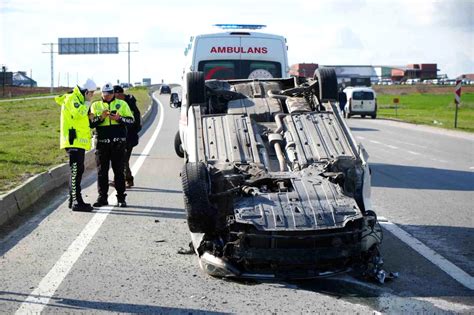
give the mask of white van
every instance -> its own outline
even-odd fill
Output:
[[[287,53],[286,39],[282,36],[250,31],[264,27],[263,25],[239,25],[219,24],[215,26],[227,29],[235,28],[229,31],[211,34],[205,34],[192,37],[185,51],[185,55],[187,56],[183,79],[185,79],[187,72],[203,71],[205,80],[216,79],[222,79],[226,80],[235,79],[262,78],[285,78],[289,76],[289,67]]]
[[[178,106],[182,106],[179,124],[179,134],[175,138],[175,151],[180,156],[184,156],[188,142],[194,141],[193,135],[187,135],[189,115],[193,115],[190,105],[201,102],[204,98],[205,90],[198,93],[188,93],[189,88],[202,86],[200,80],[214,80],[260,79],[281,78],[289,78],[289,72],[286,39],[282,36],[271,34],[255,32],[253,30],[262,28],[264,25],[219,24],[215,26],[230,30],[218,33],[199,35],[191,38],[189,43],[185,50],[186,61],[183,73],[182,100]]]
[[[375,120],[377,113],[377,106],[376,95],[375,91],[371,88],[367,87],[346,87],[343,91],[346,95],[347,101],[344,107],[344,117],[349,118],[355,115],[360,115],[363,119],[366,116],[370,116]]]

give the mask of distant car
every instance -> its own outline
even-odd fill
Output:
[[[171,92],[171,88],[167,85],[161,85],[160,89],[159,90],[159,94],[170,94]]]
[[[123,88],[129,88],[133,87],[133,85],[128,83],[122,83],[119,85]]]
[[[373,89],[366,87],[349,87],[343,90],[346,95],[347,102],[344,108],[344,117],[349,118],[355,115],[359,115],[364,119],[366,115],[370,115],[375,120],[377,113],[377,107],[376,94]]]

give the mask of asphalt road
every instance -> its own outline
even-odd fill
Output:
[[[187,247],[189,240],[183,205],[179,173],[183,163],[174,153],[173,144],[179,112],[168,107],[168,95],[158,96],[161,104],[135,150],[131,161],[136,171],[135,187],[128,192],[128,208],[104,207],[92,213],[73,213],[67,208],[66,189],[60,189],[42,200],[28,213],[0,232],[0,312],[91,313],[112,312],[151,313],[343,313],[474,312],[474,290],[469,288],[474,272],[473,220],[474,182],[474,140],[472,136],[464,136],[381,120],[349,119],[357,141],[363,143],[369,153],[373,174],[373,198],[375,209],[384,222],[385,236],[382,249],[386,270],[400,272],[400,278],[382,285],[360,281],[347,275],[336,278],[294,282],[237,282],[211,278],[200,271],[195,255],[177,255],[179,247]],[[83,190],[89,203],[97,197],[95,174],[89,174],[84,180]],[[115,195],[110,191],[109,202],[115,203]],[[399,240],[404,231],[409,233],[408,238]]]

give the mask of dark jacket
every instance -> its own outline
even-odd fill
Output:
[[[125,101],[129,106],[129,107],[133,114],[134,118],[134,124],[130,125],[127,126],[127,144],[131,146],[136,146],[139,142],[139,138],[138,133],[141,129],[142,128],[141,123],[141,114],[136,104],[136,100],[134,96],[132,95],[125,95]]]

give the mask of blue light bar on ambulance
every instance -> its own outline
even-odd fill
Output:
[[[215,24],[212,26],[220,27],[218,28],[225,29],[252,29],[252,30],[265,28],[266,26],[267,25],[248,24]]]

